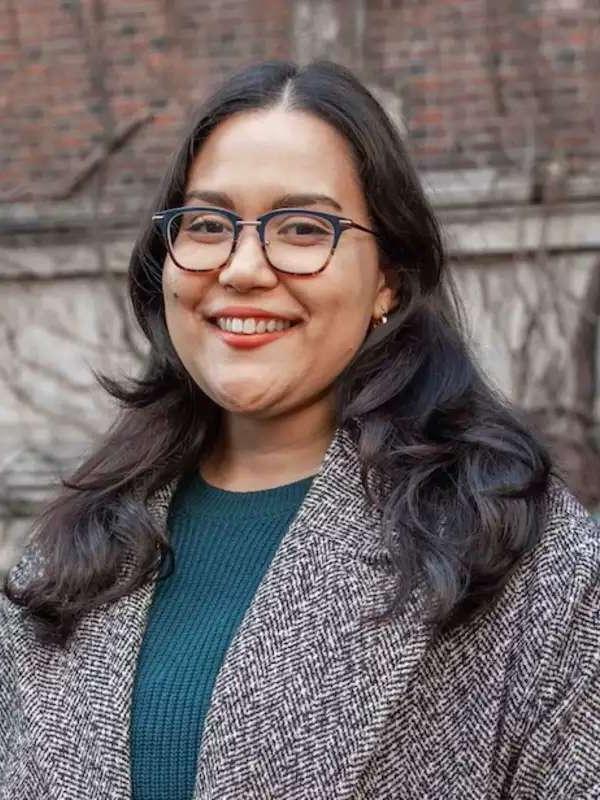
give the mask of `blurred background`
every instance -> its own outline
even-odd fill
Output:
[[[442,224],[469,319],[472,343],[494,383],[527,413],[549,442],[573,490],[590,509],[600,509],[600,2],[589,0],[111,0],[0,0],[0,103],[2,111],[0,163],[0,573],[16,560],[34,515],[56,487],[57,478],[77,463],[114,415],[115,407],[95,385],[92,368],[115,376],[136,373],[144,358],[145,346],[129,314],[124,277],[131,245],[169,158],[195,105],[216,83],[242,65],[266,58],[291,58],[303,63],[322,56],[349,65],[377,96],[400,127]]]

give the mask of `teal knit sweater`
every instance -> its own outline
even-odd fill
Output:
[[[245,492],[229,492],[209,485],[194,473],[181,481],[169,510],[168,530],[175,557],[175,572],[158,581],[137,666],[133,693],[131,726],[132,800],[190,800],[193,794],[197,754],[214,683],[226,651],[284,534],[296,513],[312,481],[308,478],[268,490]]]

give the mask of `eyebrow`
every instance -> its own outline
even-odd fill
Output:
[[[321,204],[328,205],[338,211],[342,211],[342,206],[333,198],[325,194],[313,193],[290,193],[282,196],[275,200],[272,206],[273,210],[280,208],[293,207],[303,207]],[[225,193],[208,190],[192,190],[185,194],[184,203],[194,200],[208,203],[212,205],[231,210],[235,210],[235,205],[230,196]]]

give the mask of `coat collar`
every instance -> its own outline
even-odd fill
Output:
[[[227,652],[216,681],[199,752],[194,800],[211,800],[244,797],[352,797],[360,774],[373,754],[386,720],[404,691],[426,648],[430,633],[420,621],[421,589],[417,588],[391,623],[365,622],[365,614],[380,610],[391,585],[386,555],[380,541],[381,515],[368,502],[360,480],[360,463],[353,439],[345,428],[338,428],[317,474],[295,518],[285,535]],[[131,796],[129,728],[135,668],[156,584],[152,582],[117,602],[90,612],[81,623],[66,653],[38,646],[32,638],[27,656],[29,678],[23,694],[35,731],[35,742],[45,774],[61,774],[62,790],[48,791],[48,798],[92,797],[125,800]],[[158,524],[164,525],[175,485],[160,489],[147,503]]]

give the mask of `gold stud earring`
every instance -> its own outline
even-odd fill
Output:
[[[372,324],[372,329],[384,325],[388,322],[388,316],[384,313],[386,309],[381,309],[382,314],[380,318],[374,318]]]

